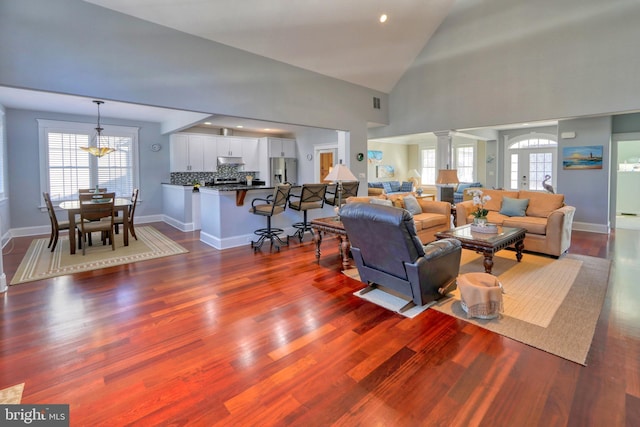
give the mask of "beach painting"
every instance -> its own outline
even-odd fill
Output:
[[[598,146],[588,146],[566,147],[563,148],[563,169],[568,170],[600,169],[603,167],[603,145]]]

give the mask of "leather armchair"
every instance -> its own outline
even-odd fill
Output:
[[[456,278],[459,272],[461,252],[460,242],[455,239],[444,239],[423,245],[418,238],[412,216],[408,211],[398,208],[366,203],[350,203],[343,206],[339,213],[351,245],[351,251],[361,279],[371,289],[380,286],[408,297],[411,301],[400,310],[403,311],[415,305],[421,306],[431,301],[439,299],[456,288]]]

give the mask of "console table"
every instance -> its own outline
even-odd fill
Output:
[[[343,269],[347,269],[350,267],[349,256],[350,244],[343,223],[336,218],[338,217],[328,217],[311,220],[310,225],[315,232],[313,234],[316,247],[316,259],[318,263],[320,261],[322,237],[323,233],[329,233],[337,235],[340,239],[340,250],[342,257],[342,261]]]

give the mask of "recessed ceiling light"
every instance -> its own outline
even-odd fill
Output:
[[[386,22],[388,18],[386,14],[381,14],[379,19],[380,23],[382,23]]]
[[[266,131],[270,131],[272,129],[268,128],[265,128],[262,130]]]
[[[528,123],[523,123],[522,126],[527,126],[530,124]]]
[[[206,125],[210,125],[213,123],[209,122],[205,122],[202,124]]]
[[[241,125],[237,125],[236,128],[243,128],[243,126]]]

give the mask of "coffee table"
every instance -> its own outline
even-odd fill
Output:
[[[310,221],[310,226],[315,232],[313,234],[316,247],[316,258],[318,262],[321,254],[322,233],[330,233],[338,235],[340,239],[340,250],[342,258],[343,269],[348,269],[350,265],[349,258],[350,243],[347,236],[343,223],[336,217],[328,217],[324,218],[318,218]]]
[[[522,258],[522,251],[524,248],[525,229],[499,226],[497,233],[480,233],[471,231],[471,224],[453,228],[449,230],[435,233],[436,239],[454,238],[460,241],[462,248],[466,249],[473,250],[484,255],[484,261],[483,263],[486,273],[491,273],[493,265],[493,255],[500,250],[510,246],[514,245],[516,250],[516,258],[519,263]]]

